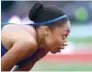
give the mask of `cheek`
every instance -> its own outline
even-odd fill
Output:
[[[59,46],[62,44],[62,40],[60,28],[58,31],[58,29],[54,31],[50,37],[49,41],[50,39],[52,46],[52,47]]]
[[[54,37],[55,36],[50,36],[46,38],[46,43],[48,47],[50,47],[54,46],[56,41]]]
[[[48,46],[51,48],[56,46],[57,44],[57,39],[56,38],[52,36],[53,37],[49,37],[47,41]]]
[[[62,38],[60,37],[62,36],[58,36],[52,39],[54,40],[53,43],[54,43],[53,46],[56,46],[54,45],[59,46],[63,43],[63,42]]]
[[[54,42],[56,46],[57,43],[58,45],[62,44],[62,41],[61,32],[58,31],[54,36],[53,40],[56,42]]]

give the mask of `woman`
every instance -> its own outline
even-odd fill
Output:
[[[40,3],[36,3],[30,11],[29,14],[29,19],[34,21],[34,24],[21,25],[17,24],[10,24],[3,27],[2,32],[2,39],[1,37],[2,43],[2,47],[1,52],[2,50],[1,67],[2,71],[9,71],[15,66],[13,65],[17,65],[17,67],[13,70],[18,71],[27,71],[31,69],[37,61],[44,57],[48,52],[55,53],[60,52],[61,49],[64,49],[65,44],[67,36],[69,35],[70,29],[70,22],[66,15],[59,9],[55,7],[51,6],[44,6]]]

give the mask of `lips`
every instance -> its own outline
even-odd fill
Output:
[[[67,43],[65,43],[60,46],[55,47],[57,48],[57,52],[60,52],[63,48],[64,50],[64,46],[67,46]]]
[[[56,48],[60,49],[64,49],[64,46],[67,46],[67,43],[66,43],[61,46]]]
[[[64,47],[58,47],[58,50],[64,49]]]
[[[59,48],[58,47],[57,52],[61,52],[62,49],[65,49],[63,48]]]

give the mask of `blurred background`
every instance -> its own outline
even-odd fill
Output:
[[[71,22],[72,26],[72,30],[68,38],[68,45],[65,49],[61,51],[61,53],[54,54],[48,53],[48,55],[36,63],[32,70],[33,71],[92,71],[92,13],[92,1],[40,1],[45,5],[55,5],[57,6],[67,14]],[[30,10],[36,1],[1,1],[1,28],[5,25],[9,23],[26,24],[31,23],[33,22],[28,19],[28,17],[29,10]]]

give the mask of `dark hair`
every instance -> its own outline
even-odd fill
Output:
[[[65,15],[63,11],[58,8],[54,6],[42,6],[44,5],[39,2],[37,2],[32,8],[29,13],[29,15],[28,15],[30,20],[34,21],[36,23],[33,25],[40,26],[39,23],[45,22],[49,20],[52,20],[61,16]],[[61,19],[63,20],[58,20],[58,21],[45,24],[41,24],[41,25],[45,25],[51,28],[54,27],[62,25],[63,23],[64,22],[68,20],[67,17],[65,18]],[[38,23],[38,24],[37,25],[37,23]],[[58,23],[58,24],[57,25],[57,23]]]

